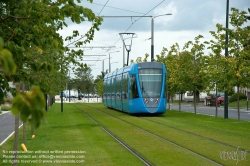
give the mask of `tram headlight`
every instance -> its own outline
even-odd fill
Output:
[[[144,98],[144,102],[147,104],[149,102],[147,98]]]
[[[159,100],[159,98],[156,98],[155,103],[158,104]]]

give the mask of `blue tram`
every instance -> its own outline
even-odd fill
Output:
[[[126,112],[130,114],[144,113],[149,114],[162,114],[166,112],[166,106],[165,89],[166,71],[164,63],[154,62],[143,62],[141,63],[136,63],[105,75],[104,80],[104,87],[103,102],[105,106]]]

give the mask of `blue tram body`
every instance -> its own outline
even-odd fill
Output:
[[[109,107],[126,112],[130,114],[144,113],[149,114],[162,114],[166,112],[166,106],[165,89],[166,71],[164,63],[152,62],[143,62],[141,63],[136,63],[105,75],[104,80],[104,87],[103,102],[105,106]]]

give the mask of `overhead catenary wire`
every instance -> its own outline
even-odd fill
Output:
[[[138,21],[143,17],[145,16],[160,5],[166,0],[162,0],[162,1],[152,8],[147,12],[141,16],[137,16],[140,17],[133,22],[131,24],[126,30],[125,32],[126,32]],[[120,40],[120,37],[113,45],[113,46],[117,44]],[[113,16],[116,17],[124,17],[122,16]],[[106,3],[103,8],[106,7],[107,1]],[[106,52],[107,52],[110,50],[108,49]],[[96,60],[95,64],[97,62]],[[102,10],[103,10],[102,8],[101,12]],[[100,11],[100,13],[98,15],[101,13]],[[126,15],[125,17],[127,17]]]
[[[143,15],[131,23],[131,25],[127,28],[125,32],[126,32],[137,22],[144,16],[145,16],[160,5],[166,0],[162,0],[162,1],[152,8],[147,12],[145,14],[137,12],[135,12],[139,14],[143,14]],[[105,4],[106,5],[102,5],[103,7],[99,13],[98,12],[98,17],[104,9],[105,7],[109,7],[111,6],[107,6],[107,3],[110,1],[108,0],[107,0]],[[121,40],[120,38],[112,45],[114,46]],[[110,49],[108,49],[104,52],[106,52],[110,51]],[[124,9],[120,9],[118,10],[122,10],[126,11]],[[128,12],[132,12],[134,11],[130,11]],[[83,39],[81,38],[77,40]],[[100,59],[99,57],[98,60]],[[97,62],[96,60],[95,63]],[[98,5],[100,5],[99,3]],[[145,39],[144,41],[146,41]],[[140,42],[142,42],[141,40]]]
[[[105,4],[101,10],[98,14],[99,17],[100,14],[106,6],[109,1],[110,0],[107,0]]]
[[[111,6],[101,4],[92,2],[93,3],[88,2],[90,1],[85,1],[85,3],[88,3],[96,5],[103,6],[108,7],[106,8],[111,8],[123,11],[131,12],[131,13],[144,14],[142,13],[130,10],[119,8]]]
[[[154,7],[147,12],[137,19],[127,28],[125,32],[126,32],[139,20],[144,16],[151,12],[153,10],[165,1],[166,0],[163,0]],[[116,45],[120,40],[120,37],[119,39],[112,45]]]

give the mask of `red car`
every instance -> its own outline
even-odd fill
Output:
[[[219,105],[224,102],[224,96],[220,96],[222,97],[217,98],[217,104]],[[230,97],[229,95],[228,98],[228,102],[230,98]]]
[[[217,98],[217,104],[222,104],[220,103],[224,102],[224,96],[220,96],[222,97]]]

